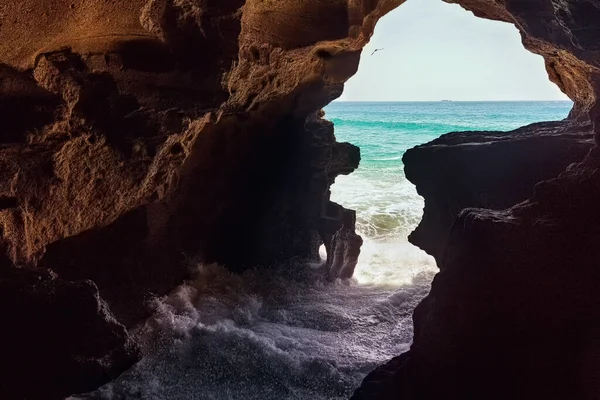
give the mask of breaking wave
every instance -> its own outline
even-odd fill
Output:
[[[202,265],[198,268],[197,279],[180,286],[167,297],[156,300],[157,314],[139,328],[136,335],[143,344],[145,357],[139,363],[115,381],[92,393],[73,398],[84,399],[212,399],[218,400],[241,399],[348,399],[367,373],[390,358],[407,350],[412,340],[412,312],[417,303],[428,293],[431,276],[430,272],[407,273],[408,282],[399,286],[360,285],[354,280],[325,284],[320,279],[321,272],[316,267],[297,262],[274,272],[249,271],[241,276],[231,275],[225,268],[215,265]]]
[[[156,300],[157,314],[135,332],[144,349],[144,359],[115,381],[92,393],[74,397],[79,399],[266,400],[299,399],[303,400],[348,399],[368,371],[408,349],[412,340],[412,312],[420,300],[428,293],[431,280],[437,269],[433,259],[409,243],[406,238],[418,223],[422,214],[423,200],[404,176],[401,155],[409,148],[428,141],[453,129],[511,129],[536,121],[564,118],[571,105],[567,102],[537,103],[452,103],[332,103],[326,112],[336,122],[336,135],[361,147],[362,159],[360,168],[352,175],[339,177],[332,189],[332,200],[357,211],[357,229],[365,240],[353,280],[331,284],[322,282],[319,266],[296,261],[269,272],[249,271],[241,276],[231,275],[225,268],[215,265],[198,265],[196,279],[179,287],[166,297]]]

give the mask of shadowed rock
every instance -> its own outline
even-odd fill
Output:
[[[588,123],[577,123],[568,120],[559,122],[536,123],[510,132],[459,132],[447,134],[426,144],[408,150],[403,157],[407,179],[416,185],[418,193],[426,199],[423,217],[419,225],[409,237],[409,241],[434,256],[441,267],[450,228],[461,211],[466,208],[485,208],[501,210],[528,199],[533,193],[534,185],[540,181],[556,177],[569,165],[583,159],[594,144],[592,126]]]
[[[23,335],[34,347],[28,357],[40,359],[40,368],[24,371],[16,352],[1,361],[3,371],[17,365],[3,390],[18,397],[20,381],[41,382],[33,391],[45,385],[52,396],[93,388],[123,369],[128,362],[112,361],[100,368],[94,362],[79,369],[78,360],[97,360],[127,342],[122,326],[112,322],[99,296],[105,298],[120,320],[130,326],[148,313],[147,298],[164,294],[186,278],[188,257],[224,263],[237,272],[254,265],[267,268],[292,257],[317,258],[319,244],[329,242],[341,225],[328,191],[337,175],[350,173],[359,165],[359,149],[336,142],[332,126],[317,111],[341,94],[344,83],[356,72],[361,53],[379,18],[404,2],[400,0],[303,1],[225,0],[40,1],[26,0],[0,3],[0,251],[25,274],[44,278],[4,278],[8,288],[0,306],[16,320],[23,315],[47,315],[54,321],[52,340],[37,341]],[[549,185],[537,185],[535,199],[506,213],[466,211],[458,220],[431,295],[417,311],[415,346],[398,371],[407,390],[419,398],[444,390],[458,398],[469,398],[460,378],[474,371],[491,371],[498,381],[488,381],[482,372],[472,378],[478,383],[501,383],[505,395],[529,396],[542,377],[533,368],[549,372],[542,394],[586,393],[595,378],[597,339],[593,324],[596,308],[594,232],[600,217],[594,214],[597,162],[594,154]],[[598,3],[584,0],[455,0],[479,16],[514,23],[520,31],[526,48],[544,57],[550,78],[576,102],[569,119],[598,124]],[[464,206],[504,207],[520,199],[535,180],[555,176],[567,162],[558,146],[573,146],[573,159],[584,145],[580,136],[559,138],[553,133],[541,140],[549,152],[532,155],[543,174],[515,178],[521,188],[491,204],[471,204],[461,199],[446,199],[455,214]],[[499,140],[472,149],[502,149],[523,159],[538,148],[526,137],[510,141]],[[552,343],[568,343],[572,354],[592,354],[576,358],[565,350],[542,357],[541,348]],[[77,350],[60,338],[72,331],[82,333]],[[440,255],[440,233],[432,240],[418,233]],[[89,341],[87,328],[98,326],[96,337]],[[43,350],[59,361],[50,367]],[[547,320],[555,306],[557,324]],[[40,269],[58,270],[59,279]],[[537,346],[531,337],[546,334]],[[519,377],[532,375],[531,386]],[[554,370],[567,373],[561,382]],[[65,320],[59,310],[75,318]],[[18,338],[26,329],[10,333]],[[71,325],[86,320],[85,327]]]
[[[7,399],[60,399],[74,392],[88,391],[115,378],[140,358],[139,348],[129,337],[124,326],[116,321],[99,295],[96,287],[92,281],[71,282],[60,279],[52,271],[36,271],[11,269],[0,272],[0,311],[3,321],[0,337],[0,347],[2,351],[2,380],[0,384],[0,397]]]

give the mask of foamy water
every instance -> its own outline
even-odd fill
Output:
[[[199,266],[197,280],[177,288],[170,296],[157,302],[159,312],[136,333],[144,345],[144,359],[114,382],[93,393],[73,398],[102,399],[297,399],[348,399],[365,375],[384,361],[407,350],[412,338],[411,314],[415,306],[428,293],[431,276],[422,273],[413,277],[412,283],[396,287],[361,286],[352,281],[327,284],[319,282],[309,268],[301,274],[290,274],[288,267],[277,274],[251,271],[241,276],[232,276],[222,266]]]
[[[510,130],[535,122],[565,119],[573,104],[567,100],[546,102],[406,102],[356,103],[335,102],[326,107],[326,117],[335,122],[337,141],[346,141],[360,146],[362,160],[359,168],[351,175],[338,177],[332,188],[332,200],[357,211],[357,230],[365,240],[355,275],[357,282],[362,285],[402,285],[410,282],[411,277],[422,272],[432,273],[437,269],[434,259],[409,243],[407,237],[418,224],[421,219],[424,201],[417,193],[415,188],[405,177],[401,158],[405,151],[415,146],[432,140],[447,132],[456,131],[491,130]]]
[[[198,265],[196,279],[181,286],[164,298],[156,300],[157,313],[134,333],[143,346],[144,359],[115,381],[92,393],[72,397],[76,399],[181,399],[220,400],[347,399],[372,369],[408,349],[412,340],[412,311],[429,290],[431,280],[437,270],[433,259],[407,242],[406,237],[418,223],[422,214],[423,200],[404,176],[401,155],[409,148],[452,130],[512,129],[531,122],[564,118],[571,107],[569,102],[545,103],[335,103],[327,108],[328,117],[335,122],[337,139],[361,146],[362,165],[353,175],[339,177],[332,189],[332,200],[357,211],[357,229],[365,240],[354,279],[324,284],[317,266],[297,259],[272,271],[249,271],[241,276],[230,275],[225,268],[215,265]]]
[[[357,231],[364,240],[354,278],[359,285],[378,285],[399,286],[410,283],[413,277],[422,272],[434,273],[437,267],[433,258],[408,242],[407,236],[419,223],[422,213],[424,202],[412,184],[404,178],[401,161],[398,160],[397,172],[382,176],[377,180],[373,179],[367,174],[360,174],[338,177],[332,188],[332,199],[349,208],[357,210]]]

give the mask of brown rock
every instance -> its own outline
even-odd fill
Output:
[[[354,210],[345,210],[342,214],[342,225],[338,231],[332,236],[331,244],[328,249],[326,265],[328,268],[328,275],[330,280],[334,280],[338,278],[345,279],[351,278],[357,265],[363,242],[362,237],[355,232],[356,216]]]
[[[46,315],[48,303],[58,323],[53,340],[32,342],[40,360],[46,346],[60,363],[52,368],[28,370],[30,382],[41,382],[58,395],[98,385],[119,368],[77,370],[83,374],[61,386],[52,378],[68,376],[75,368],[68,355],[77,354],[93,360],[110,352],[110,346],[89,341],[76,351],[60,338],[73,321],[61,319],[57,310],[64,309],[83,320],[103,321],[98,341],[122,345],[127,339],[109,319],[92,283],[73,283],[93,279],[118,318],[129,326],[147,314],[145,303],[150,296],[164,294],[187,276],[186,257],[224,263],[236,270],[258,265],[267,267],[293,256],[316,257],[320,242],[328,242],[340,226],[327,190],[337,175],[352,172],[359,162],[358,148],[335,142],[332,125],[314,114],[341,93],[345,81],[356,72],[361,52],[381,16],[401,4],[403,0],[294,1],[240,0],[71,0],[43,1],[25,0],[0,3],[0,250],[16,265],[39,270],[19,273],[46,276],[41,282],[12,277],[8,284],[17,305],[12,314]],[[513,372],[528,373],[538,355],[542,370],[581,371],[585,379],[593,380],[594,356],[576,359],[563,352],[551,361],[534,345],[522,360],[509,348],[527,349],[517,330],[502,327],[481,316],[489,309],[507,326],[522,327],[526,333],[554,332],[539,343],[565,338],[595,349],[593,271],[596,254],[590,245],[598,218],[593,212],[595,161],[591,158],[548,186],[547,192],[521,208],[516,226],[511,213],[466,212],[466,230],[452,234],[452,259],[445,260],[431,295],[418,312],[415,346],[406,370],[418,367],[423,385],[410,388],[445,387],[436,383],[440,357],[426,350],[433,336],[445,338],[435,348],[456,376],[469,371],[470,362],[483,362],[473,354],[496,355],[490,334],[497,331],[507,335],[505,358],[492,372],[508,387],[530,394],[524,382],[515,380]],[[527,48],[545,58],[549,76],[576,102],[570,119],[598,123],[598,2],[579,0],[455,0],[480,16],[515,23]],[[549,316],[549,307],[529,293],[556,294],[550,305],[561,305],[557,321],[576,322],[577,332],[540,319]],[[593,307],[581,317],[569,320],[567,307]],[[478,253],[475,231],[484,238],[487,253]],[[461,316],[462,309],[472,313],[448,321],[446,310]],[[14,382],[23,382],[23,369],[15,368]],[[545,277],[537,291],[527,292],[541,275]],[[60,278],[53,278],[38,269],[58,270]],[[576,387],[572,372],[563,389]],[[563,274],[574,265],[578,268],[572,279]],[[562,232],[544,224],[559,220]],[[509,258],[497,252],[513,247]],[[81,300],[81,309],[64,299]],[[524,313],[510,314],[516,303]],[[524,274],[524,280],[511,279],[512,275]],[[540,318],[524,318],[538,311]],[[577,254],[572,264],[566,255]],[[551,161],[546,169],[559,168]],[[543,391],[552,395],[552,384]],[[131,284],[136,290],[121,290]]]

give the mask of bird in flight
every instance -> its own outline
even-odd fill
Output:
[[[377,51],[384,50],[383,48],[377,48],[379,49],[375,49],[372,53],[371,55],[374,55]]]

